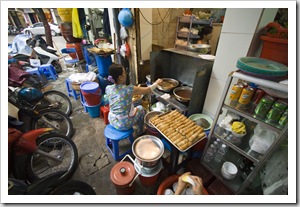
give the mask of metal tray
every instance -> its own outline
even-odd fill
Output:
[[[180,150],[180,148],[179,148],[174,144],[173,143],[168,137],[169,136],[167,136],[162,132],[154,125],[152,124],[154,128],[162,134],[169,142],[170,143],[177,149],[181,152],[185,152],[195,145],[202,140],[207,137],[206,135],[202,138],[198,140],[191,145],[187,148],[184,150]],[[165,115],[169,113],[170,112],[172,111],[167,111],[169,112],[166,112],[162,114],[158,115],[160,117]]]

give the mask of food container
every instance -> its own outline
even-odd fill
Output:
[[[138,162],[141,166],[148,168],[152,168],[159,164],[160,159],[162,156],[164,152],[164,146],[161,140],[158,138],[154,136],[150,135],[145,135],[136,139],[132,145],[132,151]]]
[[[117,194],[120,195],[124,195],[133,194],[133,193],[135,189],[135,185],[134,181],[136,173],[135,169],[132,163],[125,161],[121,162],[120,162],[114,166],[111,170],[110,174],[110,178],[114,185],[116,189]]]
[[[230,180],[234,179],[238,171],[238,170],[235,164],[234,164],[230,162],[224,162],[221,169],[221,173],[224,178]]]
[[[166,92],[170,92],[171,91],[179,85],[179,82],[177,80],[170,78],[160,78],[164,81],[162,83],[158,84],[157,88],[162,91]]]
[[[189,102],[192,94],[192,88],[187,86],[182,86],[184,87],[178,87],[173,90],[173,93],[178,101],[183,102]]]
[[[195,52],[197,52],[201,54],[208,54],[210,52],[211,46],[208,44],[190,44],[189,46],[189,50]]]
[[[132,100],[133,103],[135,107],[142,104],[143,95],[142,94],[140,95],[133,95]]]
[[[147,129],[153,132],[158,132],[155,127],[151,124],[149,120],[155,116],[164,113],[161,111],[151,111],[147,113],[144,117],[144,122],[146,125]]]

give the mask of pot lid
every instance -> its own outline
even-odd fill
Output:
[[[130,184],[134,178],[136,173],[134,167],[130,162],[124,161],[115,165],[112,169],[110,173],[110,177],[112,181],[115,185],[122,186],[126,186]]]

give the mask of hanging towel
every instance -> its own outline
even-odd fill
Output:
[[[73,8],[72,11],[72,20],[73,36],[76,38],[82,38],[83,36],[83,31],[82,31],[79,19],[78,10],[77,8]]]

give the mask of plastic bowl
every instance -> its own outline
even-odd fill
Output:
[[[224,162],[221,169],[221,173],[224,178],[230,180],[234,179],[238,171],[238,170],[235,164],[232,163],[227,161],[228,162]]]

